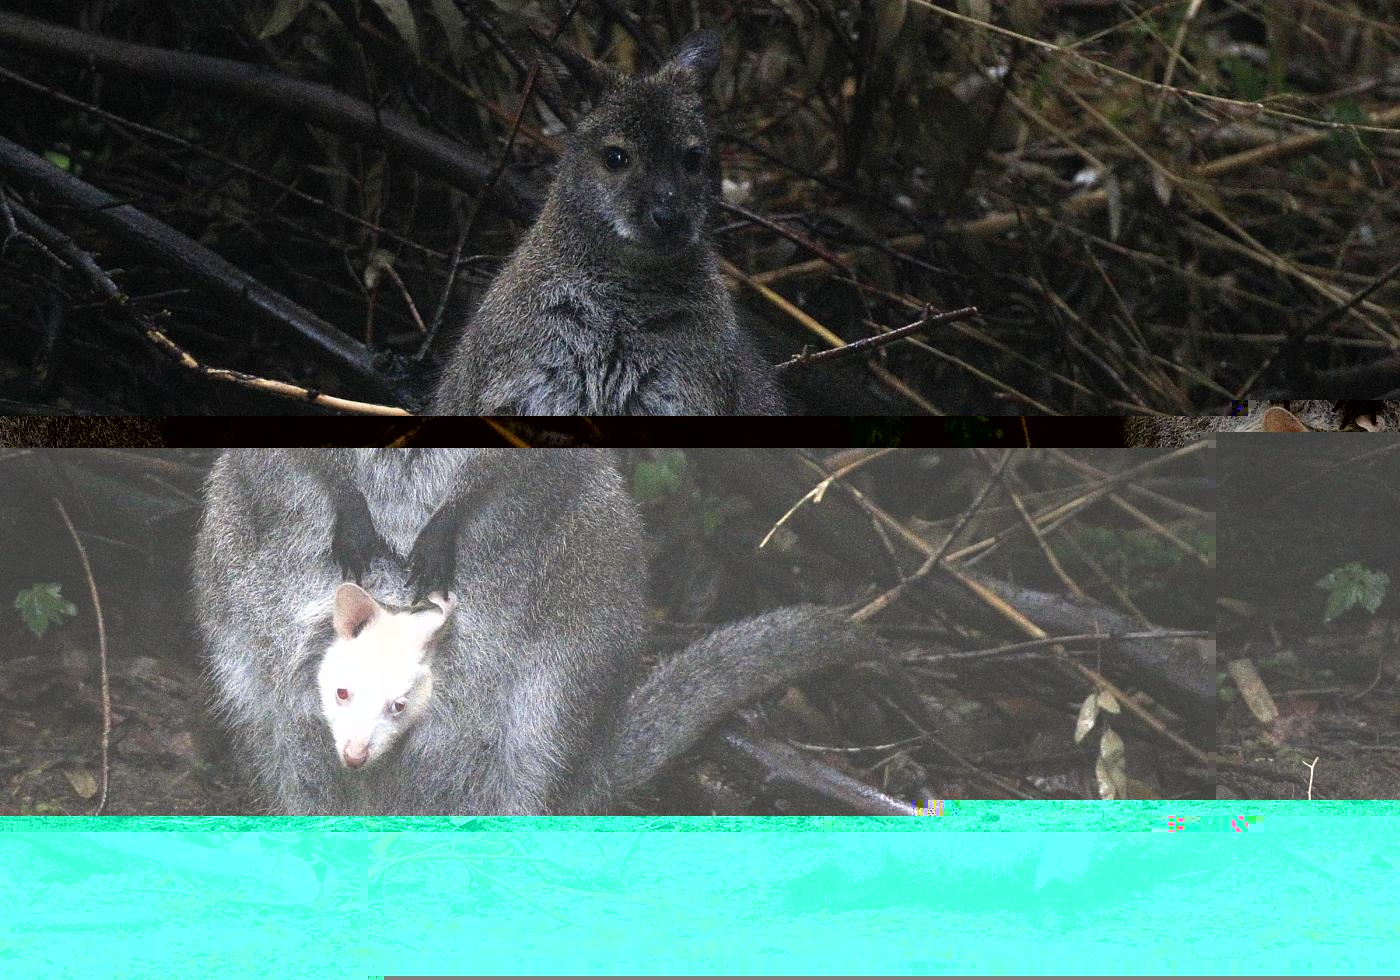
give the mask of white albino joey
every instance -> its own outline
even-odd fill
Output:
[[[408,608],[388,607],[358,585],[346,582],[336,590],[332,617],[335,639],[325,653],[317,675],[321,706],[341,765],[355,770],[370,766],[389,752],[423,715],[433,690],[432,660],[434,644],[456,605],[451,595],[434,592],[423,605]]]

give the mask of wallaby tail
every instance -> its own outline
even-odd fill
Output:
[[[607,798],[619,801],[640,787],[707,733],[732,710],[796,678],[884,651],[875,633],[831,609],[806,605],[783,608],[722,627],[664,662],[631,695],[620,726],[616,752],[607,776]]]

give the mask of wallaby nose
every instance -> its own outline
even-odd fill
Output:
[[[669,187],[662,187],[656,191],[650,216],[654,225],[662,232],[671,233],[682,229],[687,221],[685,215],[678,205],[676,189]]]
[[[368,743],[361,743],[347,742],[342,750],[342,756],[346,765],[353,769],[359,768],[366,763],[368,755]]]

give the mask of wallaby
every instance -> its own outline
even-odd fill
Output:
[[[164,445],[159,418],[112,416],[0,416],[0,447],[108,447],[112,446],[135,447],[156,447]]]
[[[1224,432],[1400,431],[1400,402],[1297,401],[1269,402],[1250,402],[1248,414],[1232,416],[1129,416],[1124,419],[1125,445],[1142,447],[1177,447]]]
[[[706,231],[718,181],[718,160],[704,117],[702,95],[717,68],[721,44],[715,31],[698,31],[682,40],[666,63],[651,74],[629,78],[568,49],[556,52],[591,109],[570,133],[540,216],[494,281],[451,354],[431,404],[432,413],[491,415],[666,414],[671,415],[784,414],[784,403],[772,374],[740,327]]]
[[[194,563],[198,617],[219,702],[263,791],[277,811],[293,813],[564,813],[607,811],[693,743],[732,708],[796,677],[879,650],[871,635],[832,610],[806,606],[781,609],[717,630],[634,683],[643,648],[644,580],[640,518],[609,455],[599,450],[226,450],[212,469]],[[454,597],[426,664],[432,685],[411,725],[384,728],[374,766],[350,767],[331,732],[319,674],[332,646],[354,650],[337,629],[336,596],[354,598],[340,625],[359,622],[369,608],[353,593],[341,593],[346,568],[357,567],[368,593],[383,604],[406,605],[427,588]]]
[[[427,603],[407,609],[384,605],[355,583],[341,584],[335,594],[332,620],[336,638],[323,657],[317,676],[323,714],[342,763],[352,769],[376,763],[421,717],[432,697],[432,648],[455,603],[440,593],[431,594]]]

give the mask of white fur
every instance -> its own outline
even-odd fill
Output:
[[[432,645],[453,610],[454,600],[439,593],[429,597],[434,609],[393,611],[383,606],[357,585],[345,582],[335,593],[333,618],[337,637],[324,654],[317,677],[323,714],[342,766],[367,769],[380,759],[413,727],[427,709],[433,688]]]

